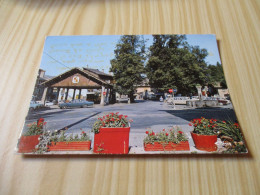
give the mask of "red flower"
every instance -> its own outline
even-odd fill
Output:
[[[127,118],[129,116],[126,115],[123,117]]]
[[[124,115],[119,115],[119,119],[121,120],[123,116]]]
[[[227,122],[223,121],[221,122],[225,123]]]
[[[207,126],[210,127],[210,125]]]
[[[102,125],[105,126],[105,123],[103,121]]]
[[[149,131],[147,131],[144,133],[149,134]]]
[[[193,125],[196,127],[197,125],[198,124]]]
[[[153,133],[152,131],[152,135],[155,135],[154,131]]]
[[[178,131],[179,134],[183,134],[183,132],[182,131]]]
[[[116,115],[120,114],[118,113],[120,112],[116,112]]]
[[[213,123],[211,119],[210,121],[211,125]]]
[[[107,119],[109,116],[110,115],[106,115]]]
[[[83,132],[82,130],[82,134],[85,134],[84,130]]]
[[[168,136],[168,133],[166,133],[166,136]]]
[[[239,128],[239,124],[238,123],[234,123],[234,125],[238,128]]]
[[[165,131],[165,129],[162,130]]]
[[[192,126],[191,122],[190,124],[189,122],[189,126]]]
[[[44,122],[43,125],[46,125],[47,123],[48,122]]]
[[[113,117],[111,120],[111,121],[115,121]]]
[[[123,127],[125,127],[125,124],[123,124]]]

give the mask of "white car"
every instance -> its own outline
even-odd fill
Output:
[[[53,106],[55,104],[53,102],[47,101],[45,102],[45,106]]]

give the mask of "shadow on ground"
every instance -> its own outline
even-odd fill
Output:
[[[221,120],[226,120],[226,121],[230,120],[236,122],[237,122],[237,119],[234,110],[229,108],[198,108],[196,109],[175,110],[161,110],[159,111],[163,111],[175,116],[179,117],[186,120],[190,121],[196,118],[200,118],[202,117],[206,118],[210,118]]]

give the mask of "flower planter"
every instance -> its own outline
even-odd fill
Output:
[[[51,151],[86,151],[90,150],[91,142],[91,141],[79,141],[75,142],[51,142],[51,145],[48,146],[48,150]]]
[[[154,142],[154,144],[153,144],[147,143],[149,144],[144,143],[144,150],[147,151],[188,151],[190,150],[189,143],[188,141],[181,141],[181,142],[177,144],[172,142],[166,143]]]
[[[217,146],[215,144],[217,141],[217,135],[204,135],[198,134],[191,132],[191,135],[193,139],[195,146],[198,150],[209,151],[215,151],[217,150]]]
[[[99,133],[96,133],[94,139],[94,147],[93,152],[95,153],[114,154],[128,154],[129,150],[129,137],[130,127],[122,127],[112,128],[102,127],[99,129]]]
[[[19,143],[19,147],[18,152],[21,153],[31,153],[35,151],[35,147],[39,142],[38,137],[39,139],[40,135],[33,135],[31,136],[21,136]]]

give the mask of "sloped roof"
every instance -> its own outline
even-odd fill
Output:
[[[83,67],[83,70],[89,71],[95,74],[105,76],[112,77],[112,75],[104,73],[104,72],[97,70],[99,69],[87,68]]]
[[[101,79],[96,75],[93,73],[91,74],[90,72],[83,69],[81,69],[77,67],[75,67],[57,76],[52,78],[49,80],[42,83],[41,85],[45,85],[49,86],[62,80],[76,73],[79,73],[83,75],[83,76],[90,77],[90,79],[100,84],[108,87],[112,87],[112,85]]]

